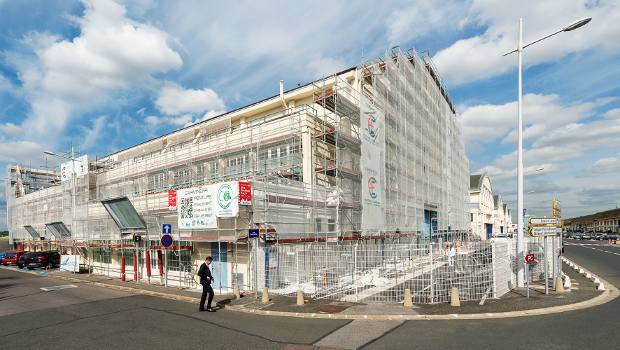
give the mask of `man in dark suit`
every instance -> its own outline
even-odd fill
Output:
[[[206,311],[208,312],[212,312],[216,311],[212,307],[212,301],[214,296],[214,292],[211,285],[213,278],[209,267],[213,260],[211,256],[207,256],[204,263],[200,267],[198,273],[199,278],[200,276],[200,284],[202,285],[203,289],[200,302],[199,311],[205,311],[204,304],[208,294],[208,301]]]

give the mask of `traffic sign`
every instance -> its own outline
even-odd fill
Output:
[[[161,238],[161,243],[164,247],[168,247],[172,245],[173,241],[173,240],[172,236],[168,234],[163,234]]]
[[[140,235],[134,235],[133,237],[133,241],[136,243],[141,242],[142,240],[142,236]]]
[[[259,229],[249,229],[248,236],[248,238],[255,238],[259,237]]]
[[[524,258],[526,264],[534,264],[536,263],[536,259],[534,254],[532,253],[528,253]]]
[[[162,234],[171,234],[172,232],[172,224],[169,224],[165,223],[163,224],[162,225]]]
[[[561,233],[562,229],[557,227],[556,227],[534,226],[529,228],[529,234],[533,236],[552,235],[556,235]]]
[[[534,226],[541,225],[559,225],[560,223],[558,219],[556,218],[533,218],[533,217],[529,219],[529,224]]]

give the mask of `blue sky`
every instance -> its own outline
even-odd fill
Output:
[[[554,31],[581,17],[593,17],[593,22],[578,30],[557,35],[524,51],[524,99],[526,191],[526,206],[532,214],[549,215],[552,196],[560,198],[566,217],[620,206],[620,35],[620,4],[616,1],[571,1],[565,0],[511,1],[489,0],[453,1],[335,2],[235,1],[132,1],[92,0],[86,1],[0,0],[0,166],[15,162],[37,166],[45,163],[42,150],[68,150],[72,144],[91,157],[103,155],[277,93],[280,78],[290,87],[382,55],[386,49],[396,45],[428,53],[434,60],[457,106],[472,172],[485,171],[491,175],[494,187],[510,205],[515,199],[516,56],[501,57],[516,46],[518,17],[524,17],[524,41],[531,41]]]

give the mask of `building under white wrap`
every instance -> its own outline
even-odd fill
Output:
[[[80,256],[83,268],[99,274],[145,281],[193,288],[196,265],[208,255],[213,256],[217,287],[225,292],[238,283],[243,289],[256,288],[255,269],[258,265],[250,252],[262,245],[319,241],[334,242],[390,238],[401,239],[410,238],[419,243],[449,238],[456,233],[465,237],[469,229],[469,172],[459,124],[451,101],[431,61],[412,51],[405,53],[395,49],[382,58],[335,74],[266,99],[103,157],[87,160],[87,171],[71,176],[51,173],[45,186],[25,188],[23,184],[28,174],[9,170],[7,186],[8,225],[11,241],[26,249],[60,249]],[[173,243],[168,249],[160,243],[163,224],[170,224]],[[257,229],[261,237],[257,240],[248,237],[249,231]],[[69,234],[57,233],[59,227],[66,227]],[[135,208],[137,218],[131,217],[131,207]],[[141,236],[141,242],[134,243],[134,236]]]

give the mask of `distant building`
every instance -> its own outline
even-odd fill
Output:
[[[563,222],[564,229],[567,231],[588,232],[602,232],[600,233],[609,232],[620,233],[620,208],[604,211],[584,216],[574,218],[564,219]]]
[[[470,197],[470,225],[473,236],[477,236],[484,240],[494,237],[507,235],[513,232],[513,227],[510,210],[506,204],[504,204],[501,196],[494,194],[490,177],[485,174],[475,174],[470,176],[470,187],[469,191]]]

